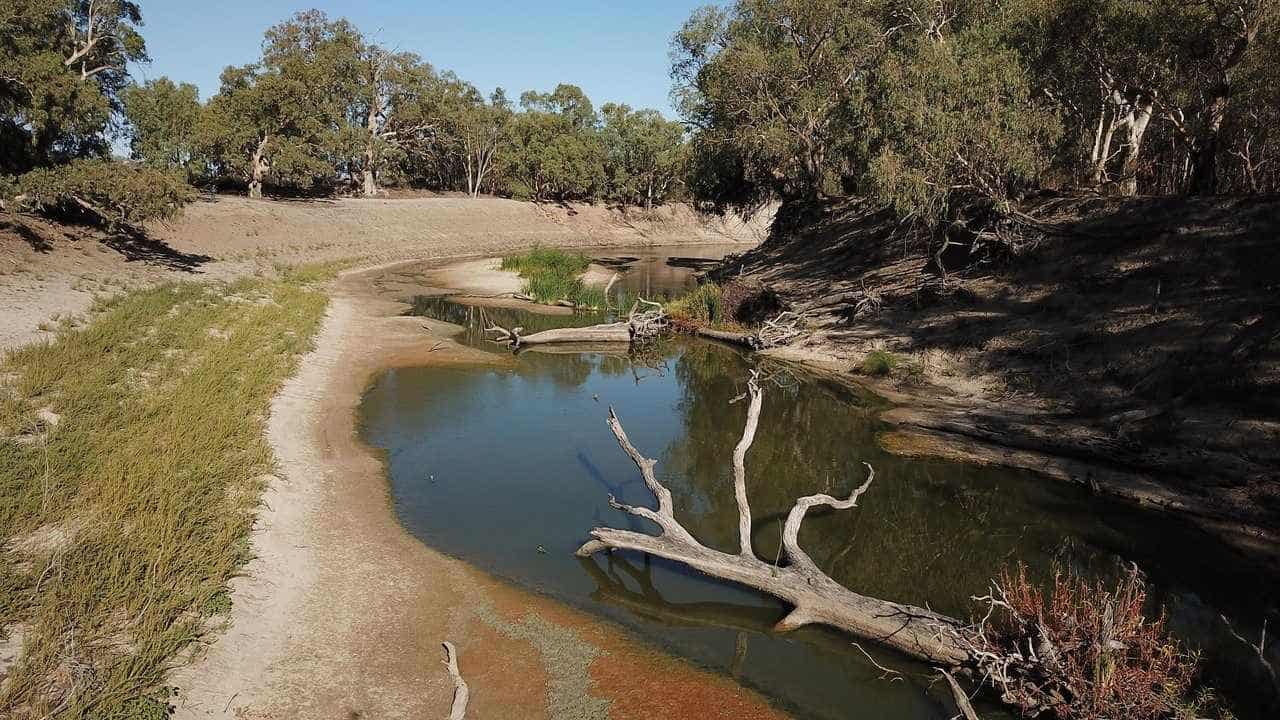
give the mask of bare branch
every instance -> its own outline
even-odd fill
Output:
[[[751,513],[746,488],[745,455],[753,442],[757,429],[762,406],[762,392],[758,382],[759,374],[758,370],[752,370],[748,385],[750,400],[747,416],[742,436],[733,453],[734,478],[735,495],[739,512],[739,525],[740,553],[743,557],[754,558],[751,540]]]

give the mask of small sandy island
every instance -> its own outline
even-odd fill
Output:
[[[502,258],[487,258],[447,264],[427,273],[430,286],[444,288],[454,293],[477,298],[509,297],[520,293],[526,281],[515,272],[501,269]],[[615,276],[615,271],[596,263],[591,263],[581,277],[584,284],[604,287]]]

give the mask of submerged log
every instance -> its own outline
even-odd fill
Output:
[[[786,601],[794,609],[775,626],[778,631],[790,631],[809,624],[827,625],[876,642],[924,662],[947,667],[976,664],[973,649],[979,645],[969,625],[927,609],[860,595],[844,587],[823,573],[798,543],[798,533],[810,509],[828,507],[838,510],[853,508],[875,479],[874,469],[867,464],[868,478],[845,499],[819,494],[798,498],[783,526],[781,556],[787,563],[781,566],[757,558],[750,545],[750,513],[745,484],[745,455],[753,441],[763,400],[758,374],[754,371],[748,385],[750,400],[746,428],[734,454],[734,483],[740,518],[739,552],[733,555],[706,547],[675,519],[672,493],[656,478],[655,460],[644,457],[631,443],[612,407],[607,422],[623,451],[633,460],[658,504],[657,510],[622,504],[610,495],[610,506],[653,522],[661,529],[658,536],[600,526],[591,531],[592,539],[583,544],[576,554],[585,558],[602,551],[632,550],[678,562],[709,576],[750,587]]]
[[[564,343],[594,343],[598,342],[613,343],[629,343],[632,338],[631,330],[626,322],[575,328],[559,328],[540,332],[525,336],[521,335],[522,327],[506,328],[492,326],[486,330],[497,334],[496,341],[506,343],[514,348],[543,344]]]
[[[626,321],[575,328],[560,328],[539,332],[528,336],[522,335],[523,327],[506,328],[492,324],[484,331],[495,333],[495,342],[504,343],[515,349],[527,346],[560,343],[631,343],[638,340],[653,339],[669,330],[669,319],[661,304],[637,298]]]

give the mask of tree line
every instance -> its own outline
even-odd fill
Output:
[[[266,182],[284,190],[332,192],[352,189],[371,197],[386,185],[497,194],[547,201],[608,201],[649,206],[667,201],[678,189],[684,142],[683,126],[654,111],[610,103],[597,110],[581,88],[563,83],[549,92],[525,91],[515,107],[500,87],[488,97],[452,72],[439,72],[416,54],[391,50],[365,36],[351,23],[311,9],[267,29],[258,61],[224,69],[218,94],[201,104],[195,87],[163,78],[125,88],[122,96],[133,156],[152,166],[183,169],[192,181],[243,183],[251,196],[260,196]]]
[[[686,198],[709,210],[751,209],[766,201],[857,195],[892,205],[901,216],[936,225],[959,207],[1003,207],[1038,188],[1090,188],[1117,195],[1277,191],[1280,187],[1280,45],[1276,31],[1280,0],[745,0],[698,9],[674,35],[671,51],[674,99],[682,122],[612,102],[597,109],[579,87],[565,84],[510,99],[501,88],[487,96],[452,72],[438,70],[415,54],[385,47],[346,20],[307,10],[266,30],[259,59],[223,70],[218,93],[202,102],[196,87],[162,78],[135,84],[129,66],[147,60],[140,7],[129,0],[11,0],[0,7],[0,206],[83,212],[111,225],[171,213],[190,197],[190,185],[290,194],[377,193],[390,186],[484,193],[546,201],[602,201],[645,206]],[[135,164],[109,163],[112,140],[127,139]]]
[[[937,222],[960,203],[1007,203],[1038,187],[1089,188],[1116,195],[1277,191],[1280,186],[1280,51],[1277,0],[742,0],[696,11],[675,36],[672,49],[673,90],[683,116],[693,129],[688,180],[692,195],[715,207],[751,207],[770,197],[810,199],[836,195],[867,195],[892,205],[905,217]]]
[[[500,87],[488,97],[452,72],[439,71],[416,54],[385,47],[348,21],[313,10],[299,13],[267,29],[256,61],[223,69],[217,94],[203,102],[196,87],[163,77],[138,83],[130,79],[130,65],[148,61],[139,5],[123,0],[14,0],[0,10],[0,202],[9,207],[84,212],[103,222],[128,224],[173,212],[190,198],[190,186],[238,189],[259,198],[267,187],[284,194],[380,193],[389,186],[493,194],[544,201],[599,201],[650,207],[680,196],[687,151],[684,126],[650,110],[610,102],[597,109],[581,88],[564,83],[547,92],[527,91],[513,102]],[[127,141],[133,164],[111,163],[112,140]]]

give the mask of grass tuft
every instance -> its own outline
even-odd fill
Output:
[[[721,311],[721,288],[714,283],[709,282],[700,285],[686,294],[667,303],[665,308],[670,316],[679,323],[697,326],[715,326],[724,320]]]
[[[0,717],[146,717],[165,706],[164,674],[181,651],[207,631],[207,618],[229,609],[227,582],[251,556],[247,539],[266,476],[275,466],[263,432],[271,398],[310,345],[326,305],[326,297],[307,284],[324,273],[306,271],[282,281],[254,279],[225,284],[177,283],[100,300],[89,323],[79,328],[63,326],[50,340],[17,350],[0,361],[0,611],[0,627],[22,627],[25,651],[0,690]],[[57,424],[33,424],[37,407],[58,415]]]
[[[602,288],[585,285],[579,277],[590,266],[590,260],[585,255],[557,249],[536,247],[525,254],[503,257],[501,265],[502,270],[514,271],[527,280],[521,291],[541,304],[555,304],[563,300],[571,302],[580,308],[602,309],[605,305],[605,296]]]
[[[893,354],[885,351],[877,350],[868,354],[859,367],[859,371],[864,375],[875,376],[885,376],[891,374],[899,364],[899,359]]]

